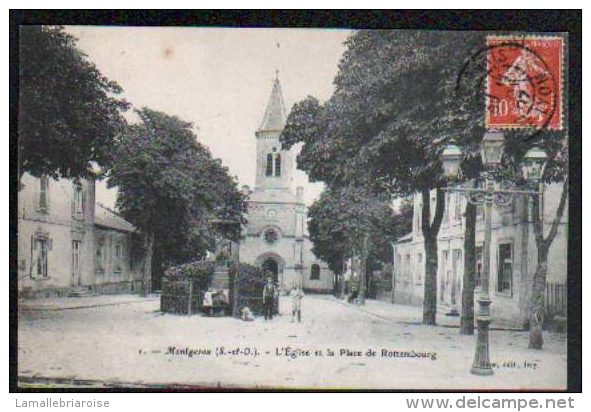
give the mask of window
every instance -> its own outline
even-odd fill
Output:
[[[447,224],[449,221],[449,210],[450,204],[449,197],[449,193],[446,192],[445,195],[445,199],[444,203],[445,207],[444,206],[443,224]]]
[[[281,176],[281,156],[279,153],[275,153],[277,148],[273,148],[273,153],[267,153],[266,171],[265,172],[266,176],[273,176],[277,177]]]
[[[117,243],[115,249],[115,269],[121,272],[122,268],[123,248],[121,244]]]
[[[74,212],[77,214],[82,214],[83,212],[83,189],[81,185],[77,183],[74,187]]]
[[[498,250],[498,256],[497,279],[498,279],[497,286],[497,291],[503,293],[512,293],[512,243],[500,243]]]
[[[423,264],[422,257],[422,253],[418,253],[417,258],[416,272],[415,283],[417,284],[421,284],[423,283],[422,276]]]
[[[266,176],[272,176],[273,174],[273,155],[274,154],[271,153],[267,154],[266,172]]]
[[[265,231],[264,235],[264,239],[267,244],[271,245],[275,243],[278,239],[278,234],[276,230],[272,228],[270,228]]]
[[[411,277],[410,268],[410,262],[411,256],[410,254],[406,254],[405,256],[404,271],[404,275],[405,283],[407,283],[411,282],[410,277]]]
[[[40,212],[46,213],[48,209],[48,191],[49,183],[47,175],[40,178],[39,203],[38,208]]]
[[[476,208],[476,218],[477,220],[481,220],[484,219],[484,209],[483,205],[477,205]]]
[[[318,264],[314,264],[311,266],[310,279],[313,280],[319,280],[320,278],[320,267]]]
[[[459,221],[457,220],[461,220],[461,194],[459,193],[455,193],[454,198],[454,220]]]
[[[104,272],[105,268],[105,255],[104,244],[104,240],[100,240],[97,246],[96,253],[96,270],[100,272]]]
[[[44,278],[48,277],[47,263],[48,257],[48,239],[44,237],[38,237],[33,239],[32,243],[34,256],[33,260],[32,277],[40,278]]]
[[[445,294],[446,286],[449,281],[449,272],[447,268],[447,264],[449,251],[443,251],[442,254],[441,275],[441,279],[440,284],[441,282],[440,293],[440,300],[443,301],[444,299]]]
[[[476,270],[475,273],[475,287],[477,287],[481,286],[481,281],[483,266],[483,247],[481,246],[476,246],[475,249]]]
[[[422,233],[422,202],[418,204],[417,213],[417,231],[419,234]]]
[[[72,243],[72,272],[76,274],[78,272],[80,261],[80,257],[81,241],[77,240],[73,240]]]
[[[275,159],[275,176],[277,177],[281,176],[281,156],[280,154],[276,154]]]

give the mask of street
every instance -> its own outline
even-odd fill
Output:
[[[228,317],[182,316],[160,313],[158,298],[118,297],[111,302],[84,307],[71,297],[63,307],[44,306],[41,299],[36,307],[19,304],[18,373],[22,381],[62,379],[89,380],[126,386],[164,385],[171,384],[200,386],[331,389],[561,389],[566,387],[566,335],[546,333],[543,351],[527,350],[527,331],[491,331],[490,354],[495,374],[489,377],[475,376],[469,373],[474,354],[475,336],[462,336],[455,327],[429,326],[394,321],[382,315],[388,310],[395,310],[395,305],[383,302],[373,302],[362,309],[337,301],[333,297],[308,295],[302,302],[302,324],[291,323],[289,298],[281,298],[281,314],[268,323],[258,316],[252,323]],[[380,309],[380,315],[372,314],[372,307]]]

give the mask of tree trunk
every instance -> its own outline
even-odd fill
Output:
[[[152,231],[144,236],[144,251],[142,273],[140,289],[140,296],[146,296],[150,292],[151,286],[152,265],[154,240],[155,236]]]
[[[476,213],[477,209],[476,205],[468,202],[465,211],[465,219],[466,223],[464,241],[464,267],[462,297],[462,309],[460,323],[460,334],[472,335],[474,332],[474,295],[476,268],[475,239]]]
[[[423,202],[422,207],[422,222],[421,226],[423,231],[425,250],[425,272],[424,289],[423,312],[423,324],[432,325],[436,325],[437,299],[437,283],[438,253],[437,238],[443,215],[445,198],[443,190],[439,188],[436,191],[436,201],[435,214],[431,223],[430,190],[425,188],[421,193]]]
[[[424,290],[423,313],[423,324],[432,325],[436,325],[437,299],[437,280],[438,256],[437,240],[436,236],[429,236],[425,235],[425,271]]]
[[[362,250],[360,265],[360,274],[359,297],[359,304],[364,306],[365,302],[366,287],[368,277],[367,270],[368,246],[369,237],[366,233],[364,236]]]
[[[544,320],[545,298],[548,253],[549,249],[545,243],[538,247],[538,257],[537,268],[533,280],[531,299],[530,319],[529,348],[534,349],[543,349],[543,343],[542,329]]]

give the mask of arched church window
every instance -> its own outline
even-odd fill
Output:
[[[311,268],[310,277],[311,280],[319,280],[320,278],[320,266],[317,264],[312,264]]]
[[[277,177],[281,175],[281,155],[279,154],[277,154],[275,158],[275,176],[277,176]]]
[[[266,176],[272,176],[273,174],[273,154],[271,153],[270,152],[267,156],[266,171]]]
[[[279,236],[276,230],[272,228],[270,228],[265,231],[264,236],[265,242],[270,245],[274,244],[278,239]]]

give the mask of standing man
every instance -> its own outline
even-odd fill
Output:
[[[267,283],[263,290],[263,298],[264,314],[265,320],[270,319],[268,320],[273,320],[274,305],[276,292],[276,288],[273,282],[273,278],[269,276],[267,279]]]
[[[301,323],[301,301],[304,296],[304,294],[299,283],[297,283],[290,293],[292,300],[292,318],[291,322],[293,323],[297,312],[297,318],[299,323]]]

